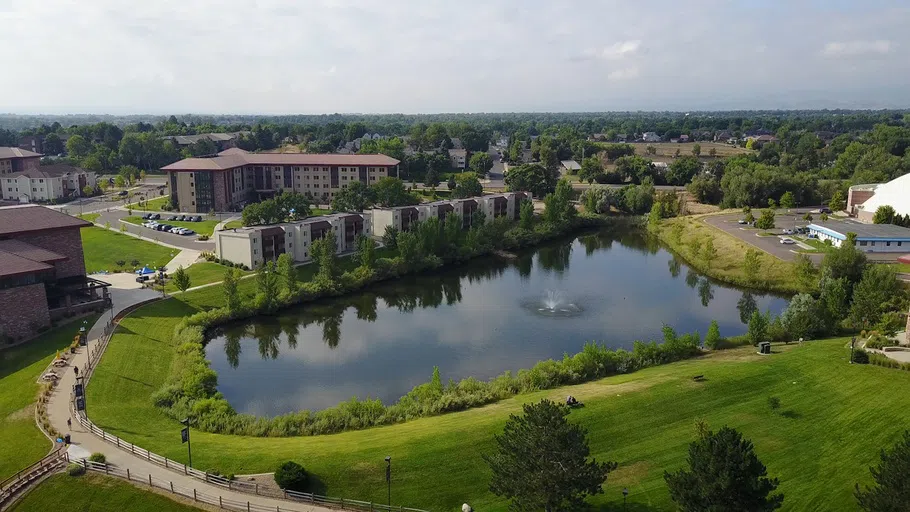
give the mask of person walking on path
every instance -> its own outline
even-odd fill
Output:
[[[75,375],[78,377],[79,371],[78,367],[76,366],[73,367]]]
[[[67,421],[67,426],[68,430],[71,430],[71,423],[72,423],[70,418],[68,418]]]

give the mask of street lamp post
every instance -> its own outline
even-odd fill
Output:
[[[386,477],[388,489],[388,498],[387,505],[391,508],[391,456],[385,456],[385,460],[387,463],[386,473]]]
[[[851,340],[851,347],[850,360],[850,364],[853,364],[854,357],[854,348],[856,340],[856,336],[853,336]]]
[[[627,508],[627,497],[629,493],[629,492],[628,488],[623,488],[622,492],[623,496],[624,509]]]
[[[191,450],[190,435],[189,426],[190,422],[190,418],[186,418],[180,421],[185,427],[181,431],[181,435],[182,443],[186,443],[188,446],[188,451],[189,467],[192,467],[192,459]]]

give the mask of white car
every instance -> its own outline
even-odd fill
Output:
[[[789,245],[791,244],[795,244],[795,241],[789,238],[781,238],[780,243]]]
[[[784,229],[783,232],[785,234],[792,234],[795,232],[791,229]]]

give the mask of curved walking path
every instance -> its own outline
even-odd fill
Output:
[[[87,457],[94,452],[104,453],[108,463],[125,470],[129,469],[132,479],[148,481],[150,475],[156,481],[172,482],[175,487],[194,489],[204,493],[244,503],[249,502],[252,506],[274,510],[308,512],[325,512],[331,509],[301,503],[238,492],[205,482],[174,470],[167,469],[104,441],[81,426],[74,420],[71,428],[67,428],[67,420],[72,418],[70,408],[70,393],[76,381],[73,364],[83,370],[88,360],[88,352],[97,350],[100,338],[111,319],[111,314],[105,313],[88,332],[88,347],[80,347],[63,370],[57,385],[47,405],[48,418],[55,429],[64,434],[70,433],[72,444],[67,452],[73,460]],[[157,292],[139,288],[131,274],[116,274],[104,277],[113,285],[110,289],[112,294],[115,315],[132,306],[159,297]],[[90,402],[86,408],[92,409]]]

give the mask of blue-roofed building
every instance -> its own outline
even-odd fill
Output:
[[[847,233],[855,233],[857,237],[856,247],[865,252],[898,252],[910,253],[910,229],[890,224],[866,224],[848,221],[810,223],[807,227],[810,236],[815,237],[822,241],[829,240],[836,247],[840,247],[842,243],[847,237]]]

